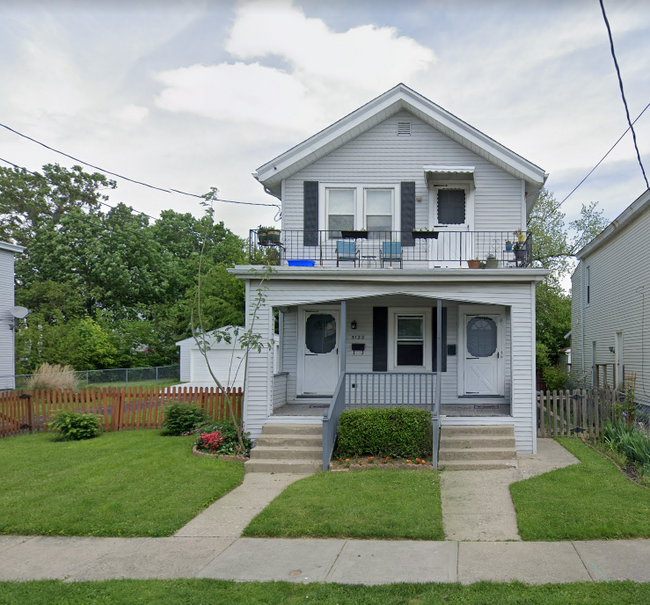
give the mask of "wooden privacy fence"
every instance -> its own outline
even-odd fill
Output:
[[[583,436],[597,438],[601,435],[605,421],[613,418],[614,406],[618,401],[618,391],[614,389],[577,389],[573,390],[537,392],[537,437],[562,437]]]
[[[102,428],[107,431],[126,429],[160,428],[163,421],[163,413],[165,406],[173,402],[194,404],[204,409],[209,418],[215,420],[230,419],[225,393],[215,388],[161,388],[157,387],[141,388],[90,388],[77,391],[48,389],[29,391],[0,393],[0,437],[35,431],[47,431],[49,423],[58,411],[74,411],[97,414],[102,418]],[[226,390],[231,397],[235,414],[238,420],[242,418],[243,392],[241,388]]]

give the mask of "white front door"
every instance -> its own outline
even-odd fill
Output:
[[[339,345],[338,341],[339,327],[339,312],[335,310],[309,310],[304,312],[304,321],[302,333],[302,370],[301,393],[307,395],[333,395],[339,375]]]
[[[463,373],[461,395],[488,396],[495,396],[504,395],[504,363],[502,345],[502,327],[503,317],[499,314],[481,313],[471,314],[463,314],[463,324],[464,328],[462,357]]]

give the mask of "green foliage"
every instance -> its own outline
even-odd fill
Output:
[[[49,424],[50,428],[54,430],[57,434],[57,438],[62,441],[73,440],[81,440],[94,438],[99,434],[100,430],[101,417],[99,415],[82,413],[73,411],[63,411],[56,414],[54,418]]]
[[[648,477],[650,476],[650,436],[637,425],[632,423],[628,425],[626,421],[619,420],[614,422],[609,421],[605,424],[604,431],[604,442],[613,449],[624,455],[627,459],[635,468],[639,474]]]
[[[552,391],[555,390],[564,390],[570,377],[568,373],[563,371],[559,366],[550,365],[542,369],[542,376],[548,390]]]
[[[165,406],[163,424],[164,434],[175,436],[190,434],[201,425],[205,424],[206,418],[205,411],[201,408],[193,404],[181,403],[174,402]]]
[[[194,430],[194,433],[199,434],[195,443],[198,449],[204,449],[200,436],[203,433],[211,433],[218,431],[224,439],[216,453],[223,455],[242,455],[250,451],[252,444],[249,433],[243,433],[242,438],[244,446],[244,451],[240,451],[239,443],[237,433],[237,429],[232,421],[224,420],[216,422],[206,423]]]
[[[557,363],[561,350],[570,345],[570,341],[564,337],[571,329],[571,297],[563,292],[561,286],[552,280],[548,280],[537,285],[536,290],[536,342],[544,345],[548,359],[551,364]]]
[[[365,409],[344,411],[340,417],[335,457],[346,457],[368,455],[380,457],[410,458],[421,457],[427,458],[431,456],[432,448],[432,428],[431,415],[428,411],[409,408],[392,408],[380,409],[369,408]]]

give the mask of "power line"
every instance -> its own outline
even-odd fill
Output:
[[[647,189],[650,189],[650,185],[647,178],[642,162],[637,142],[635,130],[631,121],[628,107],[624,91],[623,83],[620,71],[615,52],[612,34],[609,22],[606,14],[603,0],[600,0],[601,9],[608,33],[611,53],[613,58],[618,79],[620,89],[628,123],[631,130],[638,161],[644,178]]]
[[[0,122],[0,126],[13,133],[23,138],[39,145],[49,150],[64,156],[75,161],[99,171],[136,184],[152,189],[167,193],[175,193],[187,196],[202,199],[206,199],[202,195],[171,188],[163,188],[110,171],[80,159],[67,153],[52,147],[36,139],[18,131]],[[277,204],[272,204],[249,202],[222,199],[214,197],[210,201],[243,205],[268,207],[277,208],[276,221],[281,211],[281,207]],[[6,162],[13,165],[12,162]]]
[[[617,140],[607,152],[599,161],[589,172],[574,188],[558,205],[559,208],[591,175],[609,155],[624,137],[630,130],[632,126],[629,126],[624,132]],[[637,122],[650,106],[649,102],[645,107],[632,123],[633,125]]]

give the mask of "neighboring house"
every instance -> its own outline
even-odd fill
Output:
[[[547,177],[544,171],[401,83],[322,131],[260,167],[254,175],[269,193],[282,201],[281,264],[267,275],[261,266],[238,266],[230,271],[245,282],[249,321],[262,279],[263,300],[255,317],[255,330],[270,339],[276,320],[279,327],[281,373],[275,373],[269,355],[250,352],[244,409],[245,428],[257,439],[266,424],[318,424],[329,406],[413,405],[433,410],[437,389],[437,350],[441,351],[440,399],[443,425],[513,426],[518,452],[536,452],[535,331],[535,286],[548,272],[529,266],[530,238],[515,252],[505,247],[518,230],[525,231],[527,218]],[[484,260],[493,255],[489,269],[469,269],[467,261]],[[265,243],[261,234],[251,233],[252,244]]]
[[[650,241],[650,190],[647,190],[627,208],[605,229],[577,253],[578,265],[572,276],[572,322],[571,341],[572,375],[577,381],[595,384],[598,375],[600,385],[618,386],[623,381],[625,373],[637,373],[636,397],[638,402],[650,404]],[[634,258],[630,259],[632,250]]]
[[[207,357],[212,371],[224,387],[243,387],[245,368],[245,351],[240,345],[234,332],[235,327],[227,326],[224,330],[230,334],[230,343],[223,339],[219,341],[212,335],[207,337]],[[190,337],[175,343],[180,347],[180,381],[195,386],[214,387],[215,383],[208,368],[208,364],[194,337]],[[245,328],[239,326],[239,333],[242,334]],[[273,359],[279,359],[277,353]]]
[[[15,318],[11,311],[14,306],[14,255],[23,251],[22,247],[6,243],[0,241],[0,389],[13,389],[15,385],[15,349],[14,336]]]

